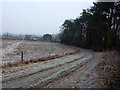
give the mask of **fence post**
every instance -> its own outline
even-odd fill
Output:
[[[21,61],[23,65],[23,49],[21,52]]]

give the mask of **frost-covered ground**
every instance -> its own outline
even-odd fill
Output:
[[[12,68],[9,70],[8,71],[8,67],[3,70],[4,71],[6,71],[11,73],[4,74],[6,73],[3,73],[2,82],[3,82],[2,84],[4,88],[12,88],[10,87],[14,88],[23,87],[28,88],[38,86],[39,88],[39,84],[43,86],[46,83],[50,81],[48,80],[53,80],[58,78],[58,79],[63,75],[65,76],[67,73],[72,72],[76,69],[83,65],[84,64],[90,61],[91,61],[92,55],[91,53],[85,50],[81,50],[83,49],[79,50],[82,52],[72,55],[70,55],[55,59],[54,59],[47,61],[43,61],[46,63],[41,62],[37,62],[36,65],[32,66],[31,68],[30,64],[28,68],[24,68],[14,72],[15,68],[18,68],[16,67]],[[13,72],[10,72],[12,70]]]
[[[6,51],[4,55],[6,56],[10,54],[19,55],[19,52],[22,48],[24,51],[24,58],[28,61],[30,60],[25,58],[28,57],[26,56],[33,55],[36,59],[40,57],[42,58],[38,59],[38,61],[43,60],[39,62],[26,64],[22,64],[15,66],[2,68],[2,87],[5,88],[21,88],[19,87],[28,88],[32,87],[43,88],[108,88],[106,87],[113,88],[120,87],[120,78],[119,80],[120,74],[119,70],[120,66],[120,55],[116,52],[96,52],[89,50],[80,48],[80,51],[78,53],[70,55],[70,53],[74,52],[79,49],[74,47],[64,45],[55,43],[40,42],[24,41],[18,41],[1,49],[7,50],[5,51],[9,50],[8,53]],[[63,55],[63,57],[58,58],[49,60],[48,60],[52,54],[54,57],[54,54],[58,56],[59,55]],[[68,53],[69,54],[64,56],[64,54],[64,53]],[[28,58],[33,58],[32,60],[36,60],[32,57],[32,56]],[[42,57],[48,57],[46,59]],[[44,54],[41,55],[40,53],[44,53]],[[11,48],[14,47],[14,49]]]
[[[2,40],[2,47],[0,47],[1,50],[2,48],[2,64],[3,66],[8,63],[20,62],[21,60],[21,50],[23,50],[24,54],[24,61],[37,60],[41,61],[43,60],[50,59],[54,57],[60,57],[68,54],[68,55],[76,52],[80,49],[79,48],[68,46],[56,43],[46,42],[35,41],[31,41],[15,40]]]

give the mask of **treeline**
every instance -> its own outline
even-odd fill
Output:
[[[34,35],[26,34],[25,35],[21,34],[14,34],[7,32],[3,34],[2,35],[2,39],[8,39],[21,40],[40,40],[41,36]]]
[[[92,49],[97,51],[110,50],[119,50],[120,52],[120,2],[95,2],[97,3],[92,3],[95,5],[87,9],[82,11],[81,16],[77,17],[75,20],[69,19],[71,20],[65,20],[65,21],[62,25],[62,29],[60,35],[60,42],[64,44],[72,45],[84,48]]]
[[[20,34],[12,34],[7,32],[3,34],[1,35],[3,36],[0,36],[2,39],[6,39],[15,40],[24,40],[37,41],[42,41],[55,42],[59,42],[59,35],[57,34],[52,35],[54,34],[45,34],[41,36],[39,35],[25,34],[26,35]]]

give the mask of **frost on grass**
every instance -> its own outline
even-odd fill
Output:
[[[114,51],[105,53],[104,52],[103,59],[98,65],[99,66],[98,69],[100,70],[100,74],[98,71],[98,75],[105,78],[104,79],[102,82],[105,87],[112,88],[120,88],[120,70],[119,72],[120,64],[120,54],[117,52],[112,52]]]
[[[74,47],[63,45],[56,43],[45,42],[31,41],[25,41],[9,40],[11,41],[7,40],[3,40],[2,45],[3,46],[2,49],[2,65],[4,66],[9,64],[10,65],[12,63],[18,63],[16,64],[20,63],[21,59],[21,50],[23,50],[24,56],[23,54],[24,60],[25,63],[33,62],[42,61],[50,59],[52,59],[66,55],[68,55],[76,52],[80,49]]]
[[[84,81],[84,85],[83,82],[82,83],[83,85],[80,87],[85,88],[89,88],[87,87],[94,88],[120,88],[120,69],[119,71],[120,67],[120,56],[118,52],[114,52],[113,51],[109,52],[102,52],[102,58],[97,60],[99,60],[99,62],[96,66],[96,68],[91,71],[93,72],[91,72],[89,77],[86,77],[85,81]]]

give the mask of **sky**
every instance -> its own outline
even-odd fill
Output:
[[[59,33],[60,29],[60,27],[64,22],[67,19],[74,19],[78,17],[84,8],[85,10],[94,4],[91,2],[6,2],[2,3],[4,2],[0,3],[0,30],[3,32],[0,32],[1,33],[10,32],[8,33],[19,34],[29,34],[42,35],[47,33],[52,34],[54,34]]]

